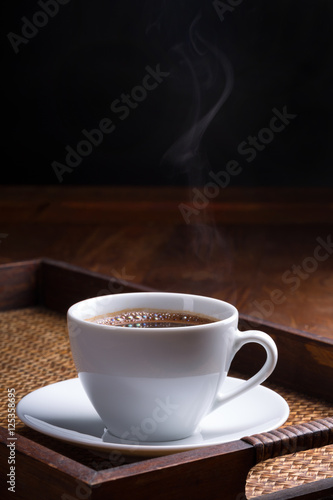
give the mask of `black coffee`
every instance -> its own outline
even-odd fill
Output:
[[[125,327],[132,328],[155,328],[178,327],[200,325],[218,321],[214,318],[202,315],[195,314],[188,312],[182,312],[147,310],[126,310],[94,317],[87,320],[95,323],[104,325]]]

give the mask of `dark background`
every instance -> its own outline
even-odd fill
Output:
[[[333,20],[333,3],[329,0],[246,0],[224,12],[220,2],[220,18],[212,1],[193,0],[105,1],[69,0],[66,4],[53,6],[57,1],[7,1],[2,3],[3,76],[2,129],[2,184],[60,184],[51,162],[65,163],[66,146],[76,147],[84,138],[81,131],[95,129],[103,118],[111,118],[116,126],[115,132],[104,136],[103,141],[72,170],[61,175],[62,184],[100,184],[173,185],[201,184],[208,181],[210,171],[221,172],[229,160],[237,159],[243,171],[232,179],[232,185],[332,186],[333,182],[333,108],[332,104]],[[297,116],[260,151],[251,163],[237,151],[238,145],[269,125],[273,107],[281,111],[286,105],[288,112]],[[111,103],[141,83],[148,67],[157,68],[168,74],[123,121],[110,108]],[[23,17],[30,21],[48,19],[25,43],[19,41],[16,54],[7,36],[10,32],[22,37]],[[52,16],[33,16],[42,11],[41,3],[59,11]],[[221,100],[230,83],[230,68],[233,74],[232,91],[221,107]],[[212,115],[201,130],[201,121],[213,109]]]

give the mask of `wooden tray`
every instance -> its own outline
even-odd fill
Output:
[[[267,385],[281,393],[288,400],[293,418],[278,430],[227,443],[162,457],[114,464],[111,459],[42,435],[16,422],[15,461],[15,495],[9,491],[6,476],[9,472],[9,459],[7,415],[7,404],[1,413],[6,415],[0,433],[1,498],[35,499],[40,498],[69,500],[78,499],[132,498],[137,499],[208,499],[241,500],[257,497],[256,492],[273,491],[266,486],[280,481],[282,468],[290,468],[293,460],[308,449],[318,449],[313,469],[319,472],[322,455],[326,457],[326,469],[333,456],[333,451],[329,445],[333,442],[333,396],[332,392],[333,358],[333,343],[328,339],[320,339],[310,334],[259,321],[247,316],[240,316],[240,329],[261,328],[274,338],[279,350],[279,362]],[[31,261],[0,266],[0,318],[14,321],[23,312],[25,321],[42,317],[61,330],[65,329],[64,314],[70,305],[80,300],[103,293],[116,293],[148,290],[146,288],[48,259]],[[38,338],[33,338],[23,354],[19,336],[6,337],[2,344],[3,371],[16,361],[13,379],[5,372],[4,385],[7,400],[7,388],[17,386],[17,394],[22,396],[34,389],[53,382],[56,372],[59,380],[75,377],[75,369],[70,357],[69,342],[64,332],[63,343],[52,346],[52,353],[42,353]],[[312,499],[333,498],[333,479],[327,471],[324,479],[260,496],[261,500]],[[232,374],[248,376],[263,362],[263,354],[258,346],[248,345],[239,352],[232,366]],[[266,489],[255,488],[255,475],[252,468],[257,465],[265,473]],[[265,465],[275,457],[283,457],[290,462],[280,463],[269,477]],[[310,415],[312,422],[305,423]]]

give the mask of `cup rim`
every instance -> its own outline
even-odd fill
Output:
[[[195,300],[203,300],[216,303],[218,305],[222,305],[230,309],[230,315],[222,319],[217,319],[215,322],[196,325],[172,327],[163,327],[163,332],[168,333],[172,332],[176,333],[180,331],[183,332],[204,327],[207,328],[216,328],[216,326],[225,325],[234,321],[235,319],[238,320],[238,311],[236,307],[230,303],[217,298],[205,296],[197,294],[192,294],[177,292],[125,292],[125,293],[101,295],[84,299],[75,303],[70,306],[67,312],[67,319],[70,319],[80,324],[87,326],[87,319],[82,319],[75,314],[75,310],[85,303],[96,301],[101,301],[107,297],[118,296],[133,296],[144,295],[149,296],[153,295],[164,296],[186,296]],[[137,329],[127,328],[111,325],[106,325],[90,322],[95,331],[106,331],[104,330],[115,332],[129,333],[134,331],[137,335],[139,331],[146,334],[151,333],[161,332],[161,328],[157,327],[153,327],[144,329]]]

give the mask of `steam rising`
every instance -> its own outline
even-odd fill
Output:
[[[183,62],[190,73],[191,89],[194,103],[192,110],[191,124],[187,130],[169,149],[163,156],[162,163],[175,166],[182,171],[186,171],[192,178],[194,171],[203,169],[206,162],[202,148],[202,139],[207,129],[230,95],[233,88],[234,79],[232,66],[226,56],[210,43],[203,39],[198,33],[196,27],[199,17],[197,16],[189,29],[189,41],[186,45],[182,44],[175,49],[182,57]],[[207,101],[216,86],[217,75],[222,73],[224,78],[221,83],[222,91],[216,102],[207,109]]]

